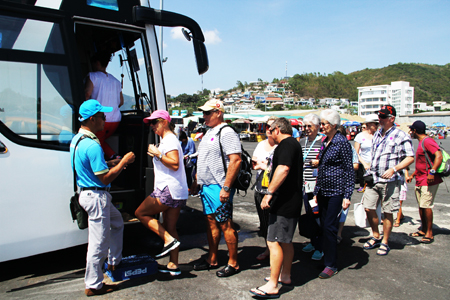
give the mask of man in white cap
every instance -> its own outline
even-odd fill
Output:
[[[232,201],[235,191],[232,186],[237,176],[241,162],[241,146],[239,138],[236,132],[224,122],[224,114],[225,110],[221,101],[215,100],[210,100],[198,109],[203,111],[203,116],[205,120],[205,125],[211,127],[202,139],[198,149],[197,174],[198,184],[201,184],[201,196],[203,207],[203,212],[206,218],[207,224],[207,235],[209,247],[209,257],[194,266],[194,270],[204,270],[218,268],[217,255],[220,238],[220,230],[223,231],[229,254],[228,265],[215,273],[219,277],[227,277],[236,274],[239,270],[239,265],[237,259],[238,237],[231,218],[232,208]],[[196,188],[197,183],[195,180],[192,187]],[[224,160],[227,170],[224,169]]]
[[[104,154],[99,141],[94,133],[103,130],[105,122],[105,112],[110,112],[112,108],[103,106],[96,100],[91,100],[84,101],[79,110],[79,119],[81,126],[79,132],[72,140],[70,147],[70,152],[72,160],[72,168],[75,168],[77,185],[81,190],[79,198],[80,205],[85,209],[89,217],[88,227],[89,233],[87,259],[85,278],[85,295],[92,296],[104,294],[113,291],[113,286],[103,283],[102,263],[108,258],[108,269],[113,270],[120,262],[122,258],[123,226],[123,220],[120,213],[111,203],[110,184],[121,172],[129,164],[133,163],[135,159],[134,153],[129,152],[120,160],[115,160],[116,165],[110,169],[104,158]]]

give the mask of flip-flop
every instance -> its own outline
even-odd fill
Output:
[[[399,227],[401,223],[399,222],[400,223],[395,222],[393,225],[393,227]]]
[[[280,297],[280,295],[279,293],[273,294],[269,294],[266,292],[262,290],[259,287],[255,288],[257,291],[263,293],[261,294],[254,291],[250,290],[250,293],[259,298],[270,299],[275,299]]]
[[[423,233],[419,231],[412,233],[409,234],[410,237],[421,237],[425,236],[425,233]]]
[[[281,281],[278,281],[279,284],[286,286],[292,286],[292,283],[285,283]],[[265,277],[264,280],[265,282],[269,282],[270,278],[271,277]]]
[[[389,251],[391,250],[389,246],[387,244],[383,243],[381,243],[380,247],[378,250],[376,254],[380,256],[384,256],[388,255]],[[386,248],[385,249],[381,248],[382,247]]]
[[[430,244],[434,242],[434,237],[432,238],[423,237],[420,241],[420,243],[426,244]]]

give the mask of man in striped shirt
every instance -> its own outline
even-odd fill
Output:
[[[381,129],[377,131],[374,135],[372,147],[372,158],[370,172],[373,177],[373,184],[368,184],[363,197],[363,204],[366,210],[367,217],[373,232],[373,237],[364,244],[363,249],[372,249],[380,245],[377,255],[387,255],[390,250],[388,243],[389,236],[392,230],[393,224],[393,212],[397,212],[400,206],[399,195],[399,191],[403,174],[402,170],[414,162],[414,153],[411,138],[407,133],[395,127],[396,109],[390,105],[384,105],[378,113],[378,116]],[[378,228],[379,221],[376,213],[376,209],[378,201],[381,201],[381,207],[384,214],[383,231],[385,236],[381,237]]]

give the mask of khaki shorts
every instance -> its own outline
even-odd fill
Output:
[[[434,200],[438,190],[439,184],[435,184],[437,185],[427,186],[416,186],[415,188],[415,192],[416,198],[418,202],[419,208],[433,208],[434,206]]]
[[[372,187],[367,186],[362,199],[364,208],[372,210],[376,210],[379,202],[381,201],[381,212],[386,213],[390,213],[397,212],[400,207],[399,195],[401,182],[398,180],[393,182],[383,183],[377,183]]]

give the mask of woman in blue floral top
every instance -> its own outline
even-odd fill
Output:
[[[323,248],[325,269],[320,273],[319,278],[325,279],[331,277],[337,273],[337,235],[339,223],[339,219],[342,209],[347,209],[350,205],[350,198],[353,192],[354,186],[354,172],[352,162],[352,151],[351,146],[346,137],[337,131],[337,129],[341,122],[339,114],[335,110],[328,109],[323,111],[320,116],[321,120],[321,128],[326,136],[319,153],[318,159],[312,162],[314,166],[318,165],[318,173],[317,180],[314,192],[314,197],[318,204],[323,236]]]

